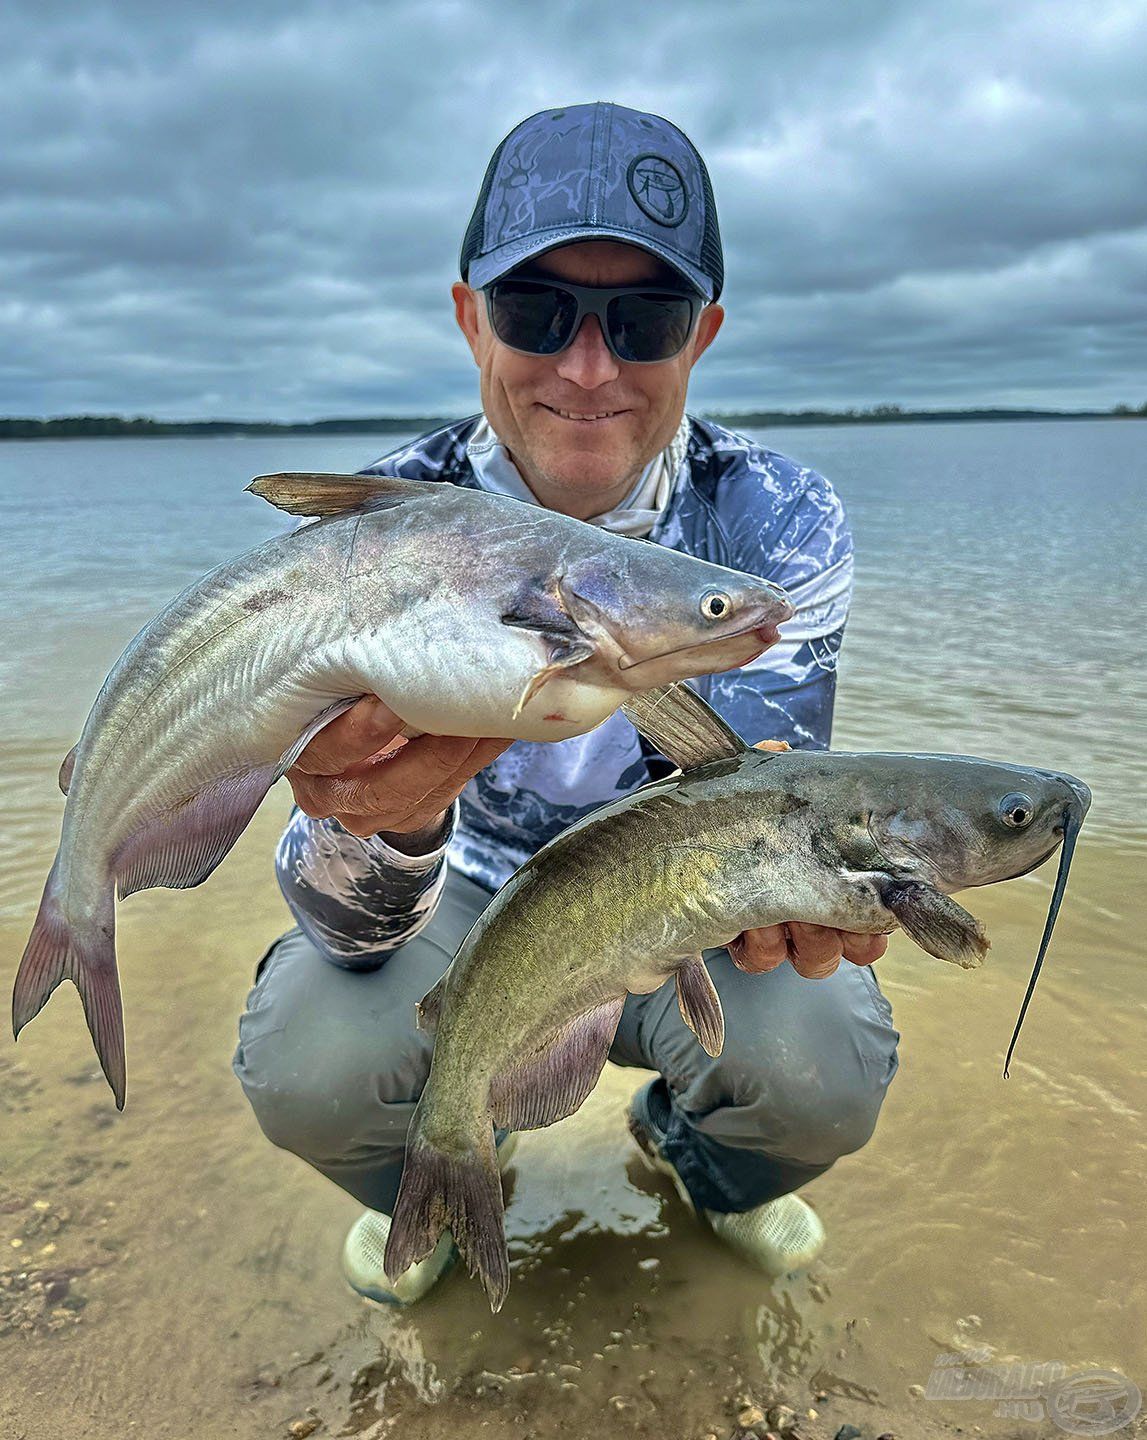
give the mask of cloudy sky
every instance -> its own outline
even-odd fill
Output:
[[[469,413],[476,379],[448,305],[460,239],[490,152],[509,127],[536,109],[602,98],[669,115],[693,137],[710,164],[726,246],[728,324],[694,376],[693,408],[992,404],[1098,407],[1147,401],[1147,11],[1142,0],[668,0],[652,6],[625,0],[418,0],[414,3],[198,0],[182,4],[7,0],[0,43],[0,414],[142,413],[171,418]]]

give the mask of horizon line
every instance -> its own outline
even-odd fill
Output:
[[[131,436],[188,433],[349,433],[406,429],[425,430],[455,422],[450,417],[430,415],[337,416],[295,421],[216,418],[164,420],[145,415],[121,415],[85,413],[47,417],[14,416],[0,417],[0,439],[49,438],[54,435],[95,438],[114,435]],[[707,407],[696,412],[699,418],[758,428],[765,425],[806,424],[942,422],[946,420],[999,420],[1147,418],[1147,404],[1137,407],[1120,403],[1108,409],[1066,410],[1040,407],[966,406],[949,409],[903,407],[893,403],[864,408],[777,410]]]

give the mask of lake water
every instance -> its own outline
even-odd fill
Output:
[[[1141,844],[1147,834],[1147,761],[1142,740],[1147,701],[1142,639],[1147,621],[1147,427],[1132,421],[778,429],[764,437],[771,446],[824,471],[845,498],[859,555],[856,599],[844,653],[834,742],[838,748],[963,750],[1072,770],[1087,778],[1096,795],[1088,830]],[[10,640],[0,660],[1,714],[65,736],[80,723],[115,648],[173,594],[214,564],[281,529],[280,514],[242,490],[252,475],[278,469],[353,469],[400,443],[401,436],[237,438],[6,443],[0,449],[0,613]],[[66,688],[53,678],[64,665],[81,667]]]
[[[679,1413],[725,1434],[731,1386],[763,1391],[782,1374],[838,1418],[909,1434],[928,1417],[1001,1428],[990,1407],[919,1401],[936,1353],[982,1344],[996,1356],[1106,1366],[1147,1382],[1141,1228],[1147,995],[1143,972],[1147,579],[1147,426],[1128,421],[776,429],[766,442],[829,476],[844,498],[857,540],[857,591],[843,656],[834,741],[839,748],[961,751],[1073,771],[1095,794],[1049,963],[1007,1086],[998,1068],[1034,951],[1051,881],[1042,873],[971,896],[995,943],[986,968],[970,975],[929,960],[898,937],[878,971],[902,1033],[902,1064],[873,1141],[811,1188],[831,1243],[812,1275],[786,1289],[744,1276],[632,1162],[622,1115],[636,1077],[611,1070],[581,1113],[558,1130],[524,1137],[508,1222],[517,1273],[509,1304],[495,1323],[461,1280],[409,1317],[361,1310],[341,1287],[336,1252],[353,1203],[260,1137],[227,1070],[236,1017],[256,956],[285,923],[269,860],[286,797],[271,800],[219,874],[199,892],[141,894],[122,908],[121,950],[133,1090],[124,1116],[113,1113],[68,986],[17,1047],[0,1039],[0,1359],[16,1389],[0,1385],[4,1432],[68,1436],[116,1434],[129,1414],[147,1434],[266,1435],[315,1404],[332,1432],[369,1433],[410,1396],[433,1397],[443,1435],[463,1412],[449,1409],[476,1371],[532,1364],[542,1398],[483,1400],[498,1436],[521,1407],[539,1436],[569,1422],[580,1434],[612,1404],[635,1433],[669,1402],[657,1389],[669,1371],[695,1374]],[[0,952],[5,982],[17,963],[59,830],[55,772],[121,646],[165,601],[211,566],[281,529],[282,517],[241,490],[253,474],[282,469],[356,469],[404,437],[281,437],[9,443],[0,446]],[[87,1307],[46,1319],[21,1308],[21,1272],[62,1264]]]

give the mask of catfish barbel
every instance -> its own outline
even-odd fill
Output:
[[[575,1112],[597,1084],[628,993],[648,994],[674,976],[681,1015],[710,1055],[720,1054],[725,1033],[721,1004],[700,952],[729,945],[745,930],[793,920],[868,934],[900,928],[929,954],[967,967],[978,965],[989,947],[983,928],[949,893],[1020,876],[1040,865],[1063,843],[1059,874],[1018,1031],[1062,900],[1075,840],[1091,799],[1087,786],[1069,775],[957,756],[808,752],[766,753],[748,746],[691,691],[679,685],[625,704],[628,718],[683,771],[595,811],[545,846],[514,874],[476,921],[449,970],[418,1007],[420,1022],[437,1031],[430,1075],[414,1115],[384,1264],[391,1281],[430,1252],[446,1228],[497,1310],[508,1292],[509,1272],[493,1129],[543,1128]]]
[[[65,977],[76,983],[103,1071],[122,1110],[126,1085],[122,1009],[115,955],[115,900],[150,887],[188,888],[203,882],[233,846],[270,788],[323,726],[365,695],[377,695],[406,723],[404,732],[554,741],[589,731],[635,693],[677,679],[739,667],[765,650],[794,611],[783,591],[766,581],[498,495],[453,486],[384,477],[299,474],[260,477],[248,488],[291,514],[324,517],[221,565],[180,595],[128,645],[106,681],[59,778],[67,799],[58,851],[15,982],[12,1019],[17,1036]]]

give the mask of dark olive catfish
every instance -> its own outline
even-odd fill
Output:
[[[949,755],[766,753],[746,745],[689,689],[677,685],[626,704],[625,712],[684,771],[603,807],[547,845],[514,874],[472,928],[447,974],[421,1003],[420,1015],[437,1033],[431,1072],[413,1119],[385,1263],[392,1281],[427,1254],[448,1227],[472,1273],[478,1274],[496,1311],[510,1283],[493,1130],[542,1128],[574,1112],[591,1092],[603,1067],[627,993],[647,993],[674,977],[681,1013],[710,1055],[723,1048],[724,1015],[700,952],[728,944],[744,930],[790,920],[873,934],[900,927],[927,953],[968,967],[979,964],[989,945],[981,925],[949,893],[1023,875],[1065,847],[1036,971],[1042,962],[1090,793],[1082,781],[1053,772]]]

